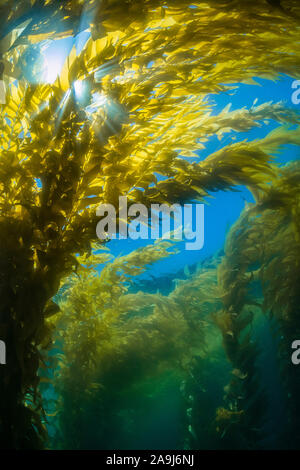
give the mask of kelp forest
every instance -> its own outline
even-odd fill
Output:
[[[300,168],[298,148],[300,141],[300,93],[297,99],[300,73],[300,3],[293,0],[57,0],[0,0],[0,337],[3,354],[0,363],[0,449],[186,449],[300,449],[300,367],[292,359],[293,345],[300,337]],[[126,196],[129,206],[204,204],[205,247],[218,229],[218,220],[206,219],[217,200],[230,194],[230,201],[241,201],[241,190],[248,193],[235,219],[229,222],[219,247],[207,253],[202,250],[186,252],[177,236],[123,242],[120,251],[117,239],[97,237],[98,209],[101,204],[114,206],[120,223],[119,198]],[[281,89],[270,98],[269,90]],[[61,62],[57,51],[65,50]]]

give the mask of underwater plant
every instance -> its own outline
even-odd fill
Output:
[[[116,416],[128,415],[126,396],[131,394],[131,405],[136,411],[136,402],[145,401],[139,412],[150,404],[143,393],[143,399],[138,397],[147,381],[163,383],[171,375],[178,385],[189,375],[191,363],[199,356],[206,356],[207,343],[205,338],[213,324],[208,315],[210,310],[218,305],[218,295],[215,270],[197,272],[188,279],[180,280],[169,295],[151,294],[141,291],[130,293],[131,278],[140,274],[149,264],[174,253],[170,242],[162,241],[136,250],[127,255],[107,261],[100,272],[88,270],[68,281],[59,301],[61,312],[50,320],[56,327],[54,349],[60,353],[53,382],[55,394],[59,403],[56,409],[54,421],[57,431],[59,445],[63,448],[90,448],[94,445],[120,447],[120,441],[116,441],[115,427],[120,428],[121,418]]]
[[[266,398],[259,385],[261,381],[256,361],[258,343],[253,334],[254,312],[258,315],[266,315],[278,345],[277,360],[285,390],[284,398],[287,421],[284,431],[280,431],[278,441],[281,448],[299,449],[299,424],[298,420],[299,400],[299,381],[296,369],[291,362],[291,344],[299,334],[298,326],[299,292],[299,200],[299,162],[295,161],[282,166],[274,167],[275,176],[271,185],[267,185],[258,193],[255,204],[249,204],[229,233],[226,243],[224,258],[219,268],[219,285],[223,295],[224,310],[216,316],[216,321],[222,331],[225,350],[233,368],[233,378],[226,391],[227,408],[218,408],[216,422],[220,432],[227,432],[230,446],[233,441],[232,432],[237,433],[240,441],[242,435],[246,442],[242,442],[243,447],[257,448],[262,437],[262,421],[267,405]],[[280,136],[280,132],[275,131],[274,136]],[[257,293],[258,287],[262,292]]]
[[[212,114],[213,106],[206,97],[210,93],[231,92],[238,83],[254,83],[253,77],[276,79],[282,72],[294,78],[299,72],[298,43],[300,8],[297,1],[282,1],[279,6],[267,1],[197,1],[192,4],[185,0],[110,0],[85,2],[81,0],[2,0],[0,10],[3,21],[0,33],[0,52],[6,86],[6,103],[0,107],[0,294],[0,334],[7,347],[7,365],[0,368],[0,447],[5,448],[42,448],[46,437],[42,399],[38,389],[44,352],[53,342],[53,327],[46,319],[58,314],[59,309],[53,299],[66,277],[80,268],[77,255],[91,254],[91,245],[96,239],[96,206],[104,201],[117,206],[118,196],[127,195],[131,202],[170,203],[204,198],[209,192],[244,184],[256,194],[266,190],[266,184],[277,176],[271,162],[270,147],[299,142],[299,131],[280,126],[279,131],[259,141],[244,141],[225,146],[202,160],[197,154],[214,135],[221,137],[230,131],[240,132],[258,126],[266,119],[276,120],[280,125],[298,124],[299,116],[281,103],[269,103],[233,111],[227,108],[216,116]],[[79,53],[74,45],[55,83],[45,83],[41,77],[41,50],[47,40],[71,37],[87,29],[91,35]],[[180,156],[196,158],[193,163]],[[85,92],[78,93],[78,83]]]

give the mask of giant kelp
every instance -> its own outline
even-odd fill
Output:
[[[132,202],[172,202],[204,197],[209,190],[227,189],[242,183],[259,193],[276,172],[270,164],[270,151],[278,144],[299,142],[299,131],[286,129],[259,142],[239,142],[225,147],[203,161],[190,163],[180,158],[204,146],[206,141],[215,134],[221,136],[230,129],[238,131],[251,129],[268,117],[282,123],[298,124],[298,117],[285,109],[283,104],[267,104],[233,112],[226,110],[218,116],[211,116],[211,105],[206,98],[207,93],[230,92],[237,82],[251,83],[254,76],[275,79],[281,72],[295,77],[299,71],[298,51],[299,7],[296,1],[282,2],[280,8],[262,0],[254,3],[249,1],[195,2],[180,1],[136,0],[91,2],[50,0],[13,2],[2,0],[0,17],[5,18],[1,31],[0,50],[7,90],[7,104],[1,107],[0,141],[1,155],[0,165],[1,309],[1,334],[10,352],[7,367],[1,369],[1,446],[18,448],[39,446],[44,431],[40,421],[41,405],[37,390],[41,350],[51,342],[51,333],[44,319],[58,310],[51,301],[63,278],[78,267],[77,253],[89,252],[96,235],[95,207],[100,202],[117,203],[119,195],[127,195]],[[92,34],[80,54],[73,48],[55,84],[43,84],[39,76],[40,41],[77,34],[85,28]],[[74,85],[80,79],[88,89],[84,100],[78,99]],[[157,173],[165,177],[163,181],[157,181]]]
[[[200,270],[186,280],[180,280],[169,295],[151,294],[142,291],[130,293],[132,277],[138,275],[150,264],[163,257],[174,254],[174,250],[169,251],[171,242],[162,241],[155,245],[136,250],[128,255],[106,262],[100,273],[85,270],[68,281],[59,302],[62,311],[50,322],[55,322],[57,334],[54,348],[59,351],[59,363],[53,383],[59,404],[56,408],[57,443],[62,448],[84,448],[95,445],[110,447],[114,443],[119,448],[121,443],[116,440],[115,429],[109,431],[113,419],[118,428],[123,421],[115,415],[127,412],[123,396],[133,395],[132,403],[139,399],[135,388],[139,393],[143,384],[158,377],[162,383],[172,370],[179,383],[186,379],[191,372],[191,365],[196,357],[206,357],[213,345],[205,340],[213,326],[208,313],[220,306],[216,281],[216,270]],[[93,257],[100,262],[103,255]],[[93,434],[93,443],[86,440]],[[142,402],[147,399],[144,391]]]
[[[261,438],[263,411],[266,404],[259,385],[260,381],[256,361],[258,347],[249,328],[253,322],[253,312],[256,308],[267,315],[270,320],[274,317],[277,327],[272,330],[279,342],[278,349],[278,361],[281,370],[282,380],[286,390],[285,403],[288,420],[287,428],[281,434],[279,442],[282,447],[299,448],[299,425],[297,417],[299,406],[299,381],[296,370],[291,361],[291,344],[298,335],[299,281],[299,161],[276,168],[276,176],[271,186],[267,185],[257,196],[257,202],[248,206],[231,230],[226,243],[225,256],[219,268],[219,282],[225,309],[217,315],[216,320],[223,333],[225,350],[235,370],[233,380],[228,388],[226,397],[227,409],[221,408],[217,410],[217,423],[221,432],[225,427],[230,436],[227,445],[234,443],[232,432],[238,433],[240,445],[247,447],[257,447]],[[261,287],[261,294],[256,293],[258,283]]]

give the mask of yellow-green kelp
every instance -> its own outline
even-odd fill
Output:
[[[145,270],[149,265],[166,256],[174,254],[174,247],[166,240],[159,243],[138,249],[125,256],[106,261],[100,274],[86,269],[68,281],[59,302],[61,310],[50,322],[55,324],[56,331],[54,348],[60,352],[53,383],[59,400],[55,412],[57,424],[59,446],[63,448],[82,448],[92,444],[87,442],[87,437],[94,433],[93,442],[101,446],[111,446],[114,441],[115,429],[108,433],[111,423],[117,412],[121,413],[125,395],[132,395],[138,399],[135,389],[140,391],[143,384],[160,379],[161,384],[171,372],[179,384],[190,375],[194,357],[205,357],[213,345],[205,339],[214,327],[210,312],[222,306],[218,297],[216,269],[198,271],[186,280],[180,280],[169,295],[151,294],[141,291],[130,293],[132,278]],[[100,255],[98,261],[108,256]],[[98,257],[94,256],[94,263]]]
[[[29,448],[42,446],[46,431],[41,421],[42,403],[37,391],[42,352],[51,342],[51,331],[44,320],[58,311],[52,300],[64,278],[78,267],[77,254],[88,253],[96,236],[95,206],[101,202],[117,203],[119,195],[127,195],[132,202],[169,202],[203,198],[209,190],[228,189],[237,184],[245,184],[256,194],[277,174],[271,163],[270,146],[299,142],[299,131],[284,129],[260,142],[239,142],[228,146],[199,162],[189,163],[179,158],[204,147],[211,135],[222,135],[232,129],[237,132],[250,129],[266,118],[273,118],[281,124],[297,124],[299,118],[280,104],[264,104],[249,110],[225,111],[218,116],[211,115],[212,105],[205,99],[208,93],[230,92],[237,83],[252,83],[255,76],[273,80],[283,73],[295,78],[299,73],[299,48],[298,43],[300,8],[297,0],[283,1],[278,5],[262,0],[188,2],[184,0],[126,0],[122,1],[44,0],[2,0],[0,8],[2,23],[0,37],[0,55],[6,87],[6,104],[1,105],[0,142],[0,251],[1,282],[0,333],[7,346],[7,367],[0,367],[0,446],[4,448]],[[45,40],[73,36],[84,29],[92,35],[78,55],[74,46],[57,80],[52,84],[42,83],[36,59]],[[84,102],[76,98],[75,81],[84,81],[89,92]],[[158,183],[156,173],[167,178]],[[88,105],[95,105],[92,113]]]

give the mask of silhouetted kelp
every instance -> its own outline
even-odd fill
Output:
[[[202,199],[211,191],[229,189],[243,183],[257,196],[257,203],[268,204],[270,208],[290,206],[288,193],[277,194],[278,169],[272,163],[272,154],[278,146],[288,143],[299,144],[299,129],[288,129],[284,125],[300,123],[298,114],[281,103],[268,103],[232,111],[228,107],[215,116],[206,94],[230,91],[239,83],[254,83],[253,76],[275,80],[282,72],[296,78],[299,73],[298,41],[300,8],[297,0],[282,1],[279,7],[264,0],[252,1],[193,2],[194,9],[187,0],[146,0],[62,1],[2,0],[0,9],[2,24],[0,35],[0,51],[7,91],[5,105],[1,106],[0,143],[0,273],[0,335],[7,348],[7,364],[0,369],[0,447],[5,448],[43,448],[46,435],[45,419],[41,397],[38,391],[42,368],[47,369],[45,351],[52,344],[54,321],[59,309],[52,300],[68,275],[81,269],[78,255],[91,254],[91,245],[96,239],[96,206],[105,201],[117,206],[118,196],[127,195],[131,202],[143,202],[148,206],[153,202],[168,203]],[[235,331],[223,340],[230,359],[254,374],[239,348],[242,309],[250,276],[236,277],[231,272],[231,261],[226,260],[229,271],[220,282],[224,286],[236,283],[236,299],[227,294],[224,298],[225,313],[216,315],[223,332],[226,323]],[[92,34],[78,55],[74,46],[57,80],[53,84],[41,83],[34,52],[44,45],[41,41],[72,36],[87,28]],[[196,153],[216,134],[221,139],[228,131],[244,132],[262,124],[268,118],[281,124],[277,130],[262,140],[238,142],[227,146],[198,162]],[[166,311],[178,301],[185,312],[185,303],[174,293],[185,292],[183,284],[165,298],[140,293],[139,308],[142,313],[150,301]],[[287,341],[296,318],[296,307],[290,299],[288,312],[279,319]],[[88,83],[87,103],[94,103],[94,111],[84,107],[76,95],[74,84],[78,79]],[[191,326],[180,312],[177,325],[169,321],[163,328],[173,327],[175,336],[180,323],[186,333],[193,333],[194,310],[191,306]],[[272,287],[266,289],[266,305],[276,312],[290,286],[285,283],[277,308],[272,302]],[[115,331],[103,326],[93,333],[91,316],[85,335],[109,336]],[[123,292],[122,282],[106,294],[117,299]],[[179,348],[187,343],[182,337],[174,351],[176,358],[185,352]],[[164,346],[158,335],[155,353],[160,358]],[[218,427],[222,429],[222,417],[229,415],[225,408],[218,412]],[[290,370],[287,388],[295,387],[296,380]],[[130,321],[132,328],[143,319],[137,313]],[[194,164],[182,159],[179,155],[196,157]],[[116,311],[111,307],[108,321],[113,322]],[[290,282],[287,257],[286,265],[286,283]],[[105,272],[109,279],[116,261]],[[199,335],[197,348],[203,348],[202,336]],[[95,365],[88,362],[86,377]],[[272,180],[275,193],[267,192]],[[272,257],[267,267],[277,266]],[[193,281],[195,291],[202,286]],[[110,360],[113,366],[115,349]],[[296,218],[287,211],[286,217]],[[31,75],[35,83],[27,82]]]

